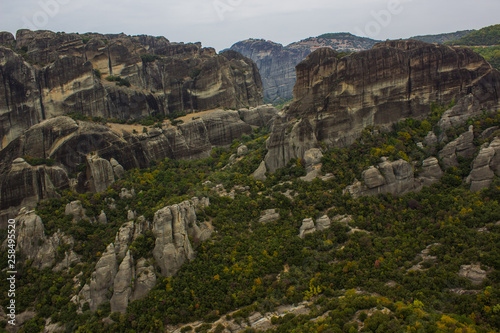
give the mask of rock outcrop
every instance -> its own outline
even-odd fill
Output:
[[[264,105],[253,108],[247,109],[245,108],[237,110],[241,119],[246,123],[256,128],[265,126],[270,127],[274,118],[278,113],[278,109],[269,104],[268,105]]]
[[[304,238],[307,234],[313,233],[317,231],[321,231],[326,229],[330,227],[331,222],[330,218],[326,215],[322,215],[319,219],[316,220],[316,224],[312,218],[305,218],[302,222],[302,224],[299,231],[299,236],[300,238]]]
[[[245,134],[251,134],[253,126],[269,125],[273,116],[277,113],[276,109],[268,106],[264,108],[244,109],[242,118],[239,111],[227,110],[215,110],[198,113],[195,118],[191,115],[181,118],[184,123],[174,126],[167,120],[162,128],[156,128],[144,133],[141,126],[113,124],[107,125],[84,121],[77,121],[65,116],[56,117],[34,125],[0,152],[0,160],[7,162],[0,165],[0,199],[1,221],[14,216],[21,207],[33,208],[38,201],[59,196],[56,191],[70,187],[79,192],[102,192],[117,179],[123,175],[125,170],[149,167],[151,161],[161,160],[166,157],[174,159],[192,159],[208,157],[213,147],[229,146],[234,140]],[[53,161],[54,165],[30,166],[21,156]],[[241,118],[250,120],[248,124]],[[69,179],[70,175],[75,178]]]
[[[118,268],[114,245],[111,242],[108,246],[97,263],[93,272],[89,283],[84,285],[77,298],[81,305],[88,302],[91,311],[95,311],[100,304],[108,300]]]
[[[354,36],[348,33],[337,33],[333,34],[326,34],[316,37],[311,37],[291,44],[287,46],[270,41],[259,39],[248,39],[234,44],[231,49],[238,52],[251,59],[255,62],[259,70],[262,80],[264,91],[264,97],[272,102],[290,99],[293,97],[293,89],[296,79],[295,66],[309,54],[316,49],[324,47],[342,51],[360,51],[370,49],[377,41],[371,39]]]
[[[45,233],[43,222],[39,216],[32,211],[25,211],[16,217],[17,225],[17,244],[16,251],[20,252],[23,260],[31,260],[31,266],[40,269],[49,268],[53,267],[56,262],[59,248],[65,245],[69,246],[69,250],[64,252],[64,257],[59,259],[57,264],[53,269],[57,271],[70,267],[71,264],[79,262],[79,258],[72,250],[74,243],[73,238],[59,231],[48,237]]]
[[[473,142],[474,139],[473,126],[470,126],[468,131],[462,134],[456,139],[452,141],[447,144],[443,148],[439,153],[439,157],[443,164],[445,169],[452,167],[458,167],[458,157],[467,158],[473,157],[476,148]]]
[[[377,167],[373,166],[362,172],[363,181],[357,181],[348,187],[343,191],[355,197],[375,195],[383,193],[404,194],[413,191],[420,190],[423,185],[428,186],[438,181],[442,177],[443,173],[436,158],[431,157],[423,161],[422,169],[420,177],[415,178],[413,167],[410,163],[404,160],[399,160],[391,162],[382,157],[382,161]]]
[[[38,201],[53,198],[60,197],[55,189],[65,189],[69,187],[69,180],[65,170],[57,166],[51,166],[45,165],[33,166],[28,164],[23,158],[19,157],[12,160],[12,164],[1,158],[4,172],[0,177],[0,228],[5,228],[7,219],[15,216],[21,207],[25,207],[28,209],[34,209]]]
[[[155,213],[152,228],[153,233],[156,239],[155,246],[153,253],[156,263],[160,266],[162,275],[169,276],[173,276],[186,260],[192,260],[195,255],[189,236],[203,240],[210,236],[212,228],[208,223],[203,223],[199,226],[196,219],[196,209],[208,206],[208,199],[185,201],[179,204],[165,207]]]
[[[475,192],[485,188],[489,187],[492,182],[495,175],[500,176],[500,137],[495,137],[491,143],[483,145],[479,153],[472,163],[472,169],[466,181],[470,184],[470,190]]]
[[[479,285],[486,279],[487,275],[487,271],[483,270],[480,265],[474,264],[470,264],[472,265],[461,265],[460,270],[458,273],[459,276],[462,277],[469,279],[473,286],[474,285]]]
[[[109,299],[112,312],[118,312],[125,313],[129,302],[140,298],[144,296],[153,288],[156,283],[156,276],[154,268],[150,262],[144,258],[135,261],[130,249],[132,242],[145,232],[150,230],[150,223],[140,216],[136,222],[132,221],[126,223],[121,226],[115,237],[114,243],[109,244],[105,251],[97,263],[90,280],[72,300],[81,306],[88,302],[91,310],[96,310],[98,306]]]
[[[191,113],[195,111],[226,107],[230,108],[253,107],[262,104],[262,85],[257,67],[251,60],[234,51],[227,51],[217,54],[213,48],[202,48],[200,43],[193,44],[171,43],[163,37],[89,34],[71,34],[40,31],[19,30],[14,41],[4,36],[0,52],[0,94],[0,150],[30,127],[46,119],[69,113],[78,113],[84,116],[121,119],[126,120],[154,115],[167,115],[177,112]]]
[[[276,209],[272,208],[274,209],[269,209],[265,210],[262,212],[260,217],[259,220],[260,223],[266,223],[276,221],[280,218],[280,214],[279,213]]]
[[[409,40],[381,42],[369,50],[338,59],[338,53],[330,49],[320,49],[312,53],[296,67],[297,79],[294,89],[294,101],[284,116],[273,121],[272,133],[267,143],[268,153],[265,160],[268,171],[273,172],[278,168],[283,167],[291,158],[303,158],[305,151],[311,148],[317,148],[321,141],[329,147],[349,145],[360,136],[363,129],[368,126],[375,126],[388,130],[392,124],[409,117],[421,119],[429,114],[431,103],[448,104],[455,99],[456,105],[449,113],[470,116],[483,109],[490,110],[499,107],[500,85],[500,73],[494,69],[480,56],[469,49],[430,44]],[[454,115],[454,125],[465,119]]]

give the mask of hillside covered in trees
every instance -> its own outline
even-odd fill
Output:
[[[449,43],[452,45],[465,46],[469,46],[475,51],[483,56],[487,61],[491,63],[493,67],[500,69],[500,24],[491,26],[475,31],[474,31],[459,39]]]
[[[354,198],[345,192],[346,187],[362,176],[362,172],[385,156],[389,161],[401,159],[412,162],[417,175],[423,159],[436,154],[445,144],[421,145],[430,129],[453,140],[473,125],[475,152],[499,135],[500,113],[486,114],[442,133],[436,124],[446,108],[434,105],[431,115],[424,121],[408,120],[396,124],[392,132],[381,132],[376,128],[367,128],[360,139],[348,148],[323,149],[321,177],[305,182],[306,162],[299,158],[260,181],[250,176],[266,153],[265,142],[269,132],[263,127],[233,142],[230,148],[215,148],[209,158],[192,161],[162,160],[147,169],[132,170],[102,193],[79,194],[69,191],[61,192],[61,198],[40,202],[35,212],[43,220],[46,236],[61,231],[75,239],[73,250],[83,260],[66,271],[56,272],[49,268],[37,269],[27,260],[19,268],[17,299],[19,312],[30,310],[36,313],[20,330],[24,332],[39,332],[55,323],[67,332],[228,332],[231,326],[237,331],[298,332],[491,332],[500,330],[500,180],[496,175],[490,187],[478,192],[470,192],[466,179],[471,171],[473,158],[459,158],[457,167],[447,168],[439,183],[399,197],[389,193],[376,196]],[[191,239],[197,258],[184,264],[174,277],[160,277],[146,297],[132,301],[124,313],[111,312],[110,302],[103,302],[94,312],[85,303],[82,308],[71,299],[92,276],[95,266],[120,227],[130,219],[126,212],[132,211],[150,221],[155,220],[155,213],[164,206],[179,203],[194,196],[210,198],[210,206],[195,211],[199,222],[210,221],[215,231],[206,242]],[[87,216],[98,216],[101,211],[106,213],[108,224],[92,223],[84,218],[76,223],[64,213],[65,205],[80,200]],[[132,243],[130,250],[134,258],[145,257],[159,270],[151,255],[154,245],[153,234],[146,232]],[[303,219],[325,219],[325,214],[331,222],[327,228],[298,236],[304,229]],[[0,276],[2,306],[6,307],[6,271],[1,271]],[[63,260],[69,244],[57,247],[57,261]],[[136,195],[120,198],[121,188],[135,191]],[[254,318],[268,318],[267,326],[258,327]],[[0,260],[3,268],[8,264],[5,250]],[[2,230],[0,241],[6,240],[6,231]],[[265,218],[272,209],[275,218]]]

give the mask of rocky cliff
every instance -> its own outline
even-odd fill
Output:
[[[191,112],[219,107],[237,108],[258,106],[262,101],[262,84],[256,65],[250,60],[233,51],[217,54],[213,48],[202,48],[200,44],[171,43],[163,37],[89,34],[71,34],[40,31],[19,30],[15,38],[8,33],[0,33],[0,149],[4,147],[30,127],[46,119],[69,113],[78,113],[83,115],[127,120],[156,114],[167,115],[177,112]]]
[[[268,152],[266,159],[267,170],[271,172],[284,165],[292,158],[302,158],[306,150],[317,147],[319,142],[324,142],[328,146],[346,146],[353,142],[366,126],[378,126],[383,129],[398,121],[410,117],[420,119],[429,114],[431,102],[445,104],[455,101],[456,105],[445,114],[442,121],[454,125],[459,124],[469,117],[480,113],[482,109],[490,110],[499,106],[500,86],[500,73],[494,69],[479,55],[468,49],[411,41],[390,41],[377,44],[370,50],[361,52],[339,59],[337,51],[325,48],[320,49],[309,55],[306,60],[297,65],[297,82],[294,88],[294,101],[281,119],[275,120],[272,132],[267,144]]]
[[[287,100],[292,98],[293,87],[296,81],[295,66],[314,50],[318,48],[326,47],[341,51],[359,51],[369,49],[377,42],[371,39],[354,36],[348,33],[338,33],[334,34],[326,34],[316,37],[311,37],[291,44],[287,46],[270,41],[259,39],[250,39],[239,42],[230,47],[232,50],[236,51],[253,60],[256,64],[261,74],[264,91],[264,97],[271,101]]]
[[[0,166],[0,204],[2,227],[6,217],[14,217],[21,207],[34,208],[38,201],[58,196],[56,189],[71,188],[80,192],[101,192],[123,175],[124,170],[149,167],[150,162],[166,158],[179,159],[192,159],[208,157],[213,147],[223,147],[231,144],[233,140],[252,132],[253,127],[269,125],[277,111],[268,105],[239,111],[227,110],[214,110],[191,114],[182,118],[183,123],[175,125],[168,121],[164,121],[161,128],[157,127],[148,129],[137,125],[103,124],[77,120],[64,116],[48,119],[31,127],[0,152],[0,160],[5,161]],[[42,160],[42,165],[32,166],[22,157]]]
[[[153,223],[148,222],[142,217],[124,224],[116,235],[115,242],[109,244],[96,265],[90,279],[73,298],[72,301],[82,306],[87,302],[91,310],[96,310],[99,305],[106,301],[110,302],[112,312],[118,312],[125,313],[129,302],[143,297],[156,285],[156,275],[151,258],[134,258],[130,249],[130,244],[146,231],[151,230],[155,238],[155,247],[152,253],[155,263],[159,266],[162,275],[171,276],[175,274],[186,260],[194,259],[195,253],[188,237],[192,237],[198,241],[205,241],[211,236],[213,229],[210,223],[198,223],[195,211],[208,207],[210,201],[206,198],[194,198],[175,205],[168,206],[156,212]]]

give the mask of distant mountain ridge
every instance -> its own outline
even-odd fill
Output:
[[[309,48],[313,50],[322,47],[329,47],[337,51],[352,52],[356,52],[366,50],[371,48],[380,41],[371,39],[369,38],[356,36],[346,32],[339,33],[326,33],[316,37],[310,37],[297,42],[292,43],[287,46],[287,48]]]
[[[295,66],[300,62],[305,59],[307,55],[319,48],[329,48],[339,52],[358,52],[371,49],[373,46],[381,41],[369,38],[357,36],[347,32],[341,32],[337,33],[327,33],[314,37],[306,38],[296,42],[291,43],[285,46],[281,44],[268,40],[252,38],[238,42],[232,45],[230,49],[239,52],[243,55],[251,59],[256,63],[262,78],[265,99],[274,103],[289,100],[293,98],[293,89],[296,79]],[[476,31],[472,30],[464,30],[455,32],[432,35],[426,35],[416,36],[409,38],[431,43],[436,43],[455,42]]]
[[[296,79],[295,66],[314,50],[326,47],[337,51],[346,52],[356,52],[366,50],[372,48],[378,41],[367,38],[355,36],[349,33],[331,33],[321,35],[317,37],[310,37],[297,42],[292,43],[286,46],[270,41],[262,39],[249,39],[235,43],[230,49],[239,52],[243,55],[251,59],[256,63],[262,78],[264,93],[264,98],[269,101],[274,102],[291,99],[293,96],[293,88]]]
[[[420,35],[411,37],[410,39],[414,39],[422,41],[429,43],[439,43],[452,42],[460,39],[475,31],[476,30],[464,30],[462,31],[458,31],[450,33],[446,33],[433,35]]]

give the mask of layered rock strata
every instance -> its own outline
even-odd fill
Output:
[[[274,121],[271,135],[267,143],[268,153],[265,159],[267,170],[271,172],[286,165],[291,158],[303,158],[306,151],[311,148],[317,148],[320,141],[330,147],[349,145],[360,136],[362,130],[368,126],[376,126],[386,130],[391,125],[406,118],[422,119],[429,114],[431,103],[447,104],[454,100],[457,104],[444,115],[448,123],[457,124],[485,109],[492,110],[499,107],[500,85],[500,73],[494,69],[480,56],[469,49],[430,44],[417,41],[389,41],[377,44],[370,50],[361,52],[339,59],[338,53],[330,49],[320,49],[312,53],[296,67],[297,79],[294,89],[294,101],[284,116]]]
[[[126,120],[154,115],[168,115],[177,112],[191,112],[222,107],[234,108],[253,107],[262,104],[262,84],[257,67],[251,60],[234,51],[228,51],[217,54],[213,48],[202,48],[200,43],[192,44],[172,43],[163,37],[89,34],[71,34],[40,31],[19,30],[15,37],[3,35],[0,50],[0,150],[30,127],[44,120],[69,113],[77,113],[83,116],[121,119]]]

